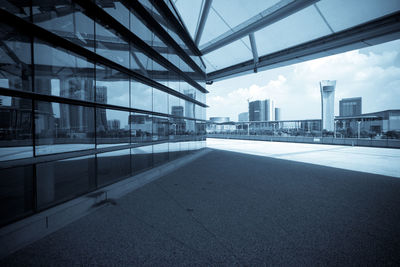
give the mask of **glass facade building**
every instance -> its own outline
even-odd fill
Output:
[[[175,18],[171,9],[160,11],[149,1],[77,1],[0,1],[0,200],[1,226],[143,171],[205,147],[205,93],[205,68],[199,52],[174,22]]]
[[[356,97],[354,98],[345,98],[340,100],[339,103],[339,116],[358,116],[362,114],[362,98],[360,97]]]

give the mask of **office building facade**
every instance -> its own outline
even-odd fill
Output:
[[[275,108],[275,121],[279,121],[282,120],[281,115],[281,108]]]
[[[356,97],[354,98],[345,98],[340,100],[339,103],[339,116],[343,117],[346,116],[358,116],[362,114],[362,98],[360,97]]]
[[[240,122],[249,121],[249,112],[243,112],[239,114],[238,115],[238,121]]]
[[[324,80],[320,82],[321,104],[321,109],[322,129],[325,130],[330,131],[334,131],[334,96],[336,84],[336,81]]]
[[[275,119],[275,109],[274,100],[270,99],[265,99],[267,100],[258,100],[250,102],[249,103],[249,121],[274,121]]]
[[[186,32],[180,29],[172,10],[162,1],[87,1],[73,0],[61,2],[55,6],[47,1],[4,1],[0,3],[0,37],[3,44],[0,48],[0,180],[1,216],[0,227],[79,196],[192,152],[205,146],[205,93],[205,67],[199,51]]]

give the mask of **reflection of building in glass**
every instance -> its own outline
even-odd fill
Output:
[[[141,136],[151,136],[152,132],[152,118],[148,115],[136,114],[134,115],[129,115],[129,117],[128,121],[131,127],[131,135],[134,136],[140,137]]]
[[[183,117],[184,113],[184,109],[183,106],[172,106],[171,109],[171,115],[179,117]]]
[[[362,114],[362,98],[360,97],[357,97],[353,98],[344,98],[339,101],[339,116],[357,116]]]
[[[6,140],[15,139],[23,139],[31,137],[31,122],[32,118],[31,113],[31,100],[13,97],[0,96],[1,101],[0,106],[0,139]]]
[[[245,121],[249,121],[249,112],[243,112],[239,114],[238,117],[238,121],[241,122]]]
[[[329,131],[333,131],[334,129],[334,96],[336,84],[336,81],[335,81],[324,80],[320,82],[321,102],[322,125],[322,128]]]
[[[120,120],[116,119],[112,119],[114,120],[109,120],[107,121],[107,125],[109,130],[119,130],[120,128],[120,124],[121,124]]]
[[[265,99],[267,100],[258,100],[250,102],[249,103],[249,121],[271,121],[275,120],[275,113],[274,100],[270,99]]]
[[[170,131],[175,135],[179,135],[183,134],[186,130],[186,126],[185,119],[181,118],[184,114],[184,110],[183,106],[172,106],[171,109],[171,114],[178,117],[175,117],[171,118],[171,127]]]
[[[101,108],[96,110],[96,124],[97,130],[101,132],[106,130],[107,128],[107,120],[106,109]],[[107,103],[107,87],[105,86],[97,86],[95,87],[96,91],[96,101],[100,103]]]

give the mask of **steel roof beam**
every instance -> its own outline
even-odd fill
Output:
[[[203,55],[213,51],[219,48],[242,38],[249,34],[261,29],[269,25],[285,18],[292,14],[297,12],[315,3],[320,0],[281,0],[280,2],[273,6],[263,11],[257,15],[249,19],[230,30],[201,46],[200,49]]]
[[[205,0],[205,3],[201,14],[200,21],[196,29],[195,34],[195,44],[198,46],[200,42],[201,37],[204,29],[205,24],[207,20],[210,9],[212,2],[212,0]]]
[[[259,57],[258,69],[270,69],[301,62],[308,60],[340,53],[351,50],[395,40],[400,38],[400,10],[391,14],[356,26],[342,31],[338,32],[298,45],[269,54]],[[207,82],[225,79],[228,77],[237,76],[251,71],[254,65],[254,60],[248,60],[207,74]]]
[[[250,33],[249,36],[252,52],[253,56],[254,68],[254,72],[257,72],[257,65],[259,61],[258,53],[255,38],[254,33]]]

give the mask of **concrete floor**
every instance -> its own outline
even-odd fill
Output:
[[[60,266],[83,265],[111,265],[115,266],[160,265],[256,266],[261,265],[307,266],[326,265],[336,266],[349,265],[400,265],[400,180],[396,178],[267,157],[218,150],[214,150],[197,160],[111,203],[81,219],[0,261],[0,266]]]
[[[358,147],[334,145],[311,144],[278,142],[255,141],[241,140],[207,138],[207,146],[211,148],[262,156],[315,164],[369,173],[391,176],[400,178],[400,149],[364,147]]]

